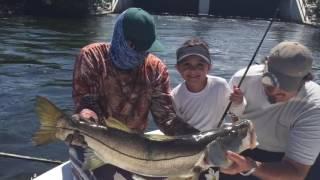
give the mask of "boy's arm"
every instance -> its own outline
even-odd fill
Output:
[[[247,101],[242,90],[241,89],[237,87],[239,83],[241,77],[238,76],[236,72],[231,78],[229,82],[229,89],[232,89],[230,95],[230,100],[232,103],[231,108],[230,106],[230,111],[237,116],[241,116],[243,113],[247,105]]]
[[[241,116],[243,113],[246,107],[247,103],[246,99],[244,95],[240,89],[236,87],[233,87],[233,93],[232,91],[229,98],[232,103],[230,109],[231,112],[237,116]]]

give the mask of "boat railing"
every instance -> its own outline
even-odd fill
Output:
[[[305,23],[309,23],[310,21],[308,16],[307,13],[306,9],[308,5],[306,1],[307,0],[296,0],[297,2],[298,7],[300,14],[302,17],[303,22]]]

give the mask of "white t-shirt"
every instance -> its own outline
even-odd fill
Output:
[[[208,75],[207,78],[207,84],[205,88],[201,91],[196,93],[190,92],[187,88],[185,82],[181,83],[172,90],[172,94],[174,101],[176,111],[179,117],[180,117],[189,124],[201,131],[212,130],[210,129],[216,128],[229,102],[229,96],[232,91],[229,86],[226,80],[222,78]],[[237,106],[233,105],[231,106],[231,110],[234,114],[239,115],[243,112],[246,104],[245,99],[242,104]]]
[[[241,86],[241,90],[243,91],[247,101],[247,106],[241,118],[251,120],[255,126],[259,144],[258,148],[273,152],[285,152],[285,156],[291,159],[306,165],[312,165],[320,152],[320,86],[314,82],[306,82],[305,86],[301,88],[297,96],[286,102],[271,104],[268,101],[263,88],[261,81],[264,65],[253,65],[248,72]],[[244,69],[237,72],[230,80],[230,84],[238,84],[244,72]]]

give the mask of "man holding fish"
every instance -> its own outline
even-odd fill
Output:
[[[86,119],[94,122],[100,125],[106,125],[109,118],[115,118],[127,126],[131,130],[137,133],[143,133],[147,127],[148,123],[148,114],[150,110],[159,129],[166,134],[170,135],[183,134],[189,134],[199,131],[182,121],[176,116],[170,94],[169,79],[167,68],[161,60],[150,52],[159,50],[162,47],[156,39],[155,25],[152,16],[142,9],[136,8],[130,8],[118,16],[115,25],[111,43],[94,43],[87,46],[82,49],[76,60],[73,79],[73,96],[77,113],[79,113],[81,119]],[[107,169],[110,171],[116,170],[122,171],[114,167]],[[115,172],[108,172],[112,176]]]
[[[248,103],[244,113],[240,118],[251,119],[256,129],[259,145],[256,149],[245,152],[241,155],[231,152],[227,153],[228,158],[235,163],[228,168],[221,169],[225,174],[236,175],[232,176],[222,175],[221,179],[279,179],[284,180],[301,179],[305,179],[312,165],[315,163],[313,170],[319,167],[319,160],[315,162],[320,151],[320,86],[316,83],[312,81],[313,77],[311,73],[313,58],[309,49],[297,42],[281,42],[272,49],[269,56],[267,56],[263,65],[255,65],[250,68],[242,84],[241,89],[245,96]],[[231,78],[231,84],[237,85],[245,70],[240,70]],[[315,173],[309,175],[308,179],[320,179]]]

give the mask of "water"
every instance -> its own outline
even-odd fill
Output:
[[[115,15],[83,19],[61,19],[31,18],[25,17],[0,19],[0,151],[59,160],[68,160],[67,147],[60,142],[38,147],[34,147],[31,142],[32,133],[36,130],[39,125],[34,110],[34,100],[37,95],[46,96],[70,114],[73,110],[73,105],[71,95],[71,83],[74,60],[80,48],[89,43],[100,41],[109,41],[112,34],[113,25],[115,21]],[[247,65],[263,35],[269,22],[264,20],[245,20],[163,16],[155,16],[159,38],[166,48],[165,52],[156,54],[163,59],[168,66],[171,77],[171,86],[177,85],[181,80],[174,68],[175,60],[175,49],[189,37],[198,36],[204,39],[209,43],[213,59],[213,68],[210,73],[229,79],[236,70]],[[320,31],[320,30],[309,26],[280,22],[274,22],[256,58],[256,62],[266,55],[271,47],[284,40],[294,40],[302,42],[312,50],[315,58],[314,71],[316,75],[316,80],[319,84]],[[40,174],[54,166],[54,165],[0,157],[0,179],[29,179],[35,173]],[[154,124],[149,129],[155,129]]]

